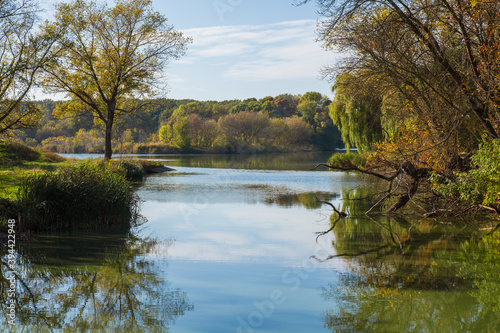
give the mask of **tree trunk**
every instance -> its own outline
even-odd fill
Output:
[[[112,124],[108,124],[110,123],[106,124],[105,135],[105,154],[104,158],[108,160],[110,160],[112,156]]]
[[[105,133],[105,154],[104,158],[108,160],[110,160],[112,156],[112,131],[114,120],[114,114],[116,105],[116,101],[113,100],[108,103],[107,117]]]
[[[408,190],[408,193],[401,196],[398,200],[398,201],[393,204],[385,213],[387,214],[391,213],[395,213],[398,210],[406,205],[410,200],[413,195],[417,192],[418,186],[418,180],[414,179],[412,179],[413,181]]]

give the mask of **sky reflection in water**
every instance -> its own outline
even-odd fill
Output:
[[[349,203],[340,197],[364,198],[376,190],[373,184],[348,191],[363,182],[353,174],[309,170],[306,164],[315,165],[324,154],[273,156],[183,156],[170,162],[178,171],[149,177],[137,189],[142,201],[142,213],[149,220],[137,231],[122,230],[113,235],[90,233],[40,236],[19,244],[18,317],[25,331],[40,331],[63,328],[69,331],[106,331],[112,327],[118,331],[203,332],[322,332],[336,331],[393,332],[417,331],[422,332],[495,332],[500,328],[499,309],[500,282],[498,276],[500,257],[498,233],[487,242],[465,246],[463,241],[479,237],[488,230],[468,230],[462,226],[450,227],[434,219],[413,219],[401,216],[367,218],[363,213],[372,203],[356,200]],[[330,201],[353,214],[337,223],[334,230],[316,239],[316,233],[330,228],[332,208],[317,202],[317,198]],[[325,259],[337,252],[347,256],[321,262],[311,257]],[[6,308],[6,293],[1,293],[1,304]],[[363,256],[348,258],[361,252]],[[0,283],[6,285],[5,277]]]
[[[352,175],[323,171],[262,171],[258,170],[176,167],[177,172],[150,177],[138,192],[143,201],[142,212],[148,220],[142,234],[174,239],[173,244],[165,249],[158,247],[155,257],[168,259],[168,279],[174,285],[186,291],[195,309],[176,321],[173,332],[296,332],[326,332],[322,315],[329,306],[322,295],[321,288],[337,281],[337,270],[343,270],[340,261],[321,263],[309,257],[313,255],[324,257],[332,253],[332,234],[322,237],[317,244],[315,232],[328,228],[332,208],[316,203],[316,198],[337,202],[341,189],[358,182]]]

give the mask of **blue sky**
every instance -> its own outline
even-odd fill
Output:
[[[320,43],[315,42],[315,33],[318,16],[314,3],[301,6],[293,6],[293,0],[153,0],[154,8],[167,17],[170,23],[176,29],[193,38],[193,44],[189,45],[186,55],[179,60],[172,60],[166,68],[168,87],[166,97],[175,99],[190,98],[200,100],[220,100],[258,98],[286,93],[303,94],[309,91],[316,91],[331,97],[330,83],[320,78],[320,68],[335,62],[335,54],[323,50]],[[41,0],[50,8],[55,1]]]

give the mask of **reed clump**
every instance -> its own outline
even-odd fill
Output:
[[[129,159],[124,159],[126,160],[121,160],[118,162],[114,162],[116,167],[119,170],[125,170],[125,177],[127,180],[134,181],[142,181],[144,178],[146,174],[145,170],[141,164],[141,163],[135,160]]]
[[[121,166],[105,160],[86,160],[60,168],[57,172],[36,173],[25,178],[21,184],[18,195],[18,206],[22,215],[22,227],[31,231],[93,230],[111,227],[118,227],[133,226],[140,221],[139,209],[138,204],[139,200],[131,185],[125,178],[126,170]]]

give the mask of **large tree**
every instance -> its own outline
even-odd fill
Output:
[[[429,194],[417,207],[434,209],[436,201],[427,179],[433,172],[450,181],[454,180],[454,171],[469,169],[468,157],[476,151],[483,135],[489,141],[500,137],[500,3],[496,1],[442,0],[316,0],[326,18],[320,22],[319,39],[325,47],[343,51],[346,56],[340,63],[327,69],[325,74],[337,79],[336,88],[342,84],[343,93],[366,87],[376,87],[375,94],[380,96],[380,115],[389,118],[393,125],[397,124],[397,133],[389,133],[383,143],[375,145],[377,150],[370,155],[364,165],[357,165],[336,159],[330,164],[332,168],[365,172],[396,184],[377,204],[382,203],[399,191],[402,196],[386,212],[394,212],[414,199],[423,187]],[[349,82],[341,82],[349,74]],[[364,93],[354,98],[371,95]]]
[[[325,46],[339,49],[349,54],[347,60],[327,72],[335,76],[341,73],[362,73],[362,79],[378,85],[381,92],[385,88],[385,99],[392,104],[394,113],[407,117],[420,118],[446,136],[451,131],[460,131],[463,121],[479,123],[485,133],[491,138],[498,138],[500,134],[500,92],[499,88],[500,74],[500,55],[498,51],[500,44],[500,3],[495,1],[443,0],[348,0],[344,1],[328,0],[317,0],[322,12],[328,18],[320,23],[319,38]]]
[[[104,127],[105,137],[105,158],[110,159],[112,155],[112,139],[113,125],[117,117],[125,113],[134,113],[146,107],[148,101],[155,93],[161,82],[164,67],[168,60],[182,56],[190,39],[166,24],[167,19],[161,14],[154,11],[150,0],[117,0],[115,6],[111,8],[105,3],[82,0],[76,0],[69,3],[56,4],[55,21],[43,24],[42,29],[45,34],[54,37],[56,41],[55,56],[50,64],[44,68],[43,85],[48,92],[59,93],[66,93],[71,100],[58,110],[60,114],[78,115],[91,113],[98,124]]]
[[[29,103],[29,92],[33,85],[36,75],[47,56],[51,46],[50,42],[42,39],[33,32],[36,19],[37,6],[35,0],[0,0],[0,134],[7,135],[16,129],[31,128],[36,125],[40,112],[33,103]]]

